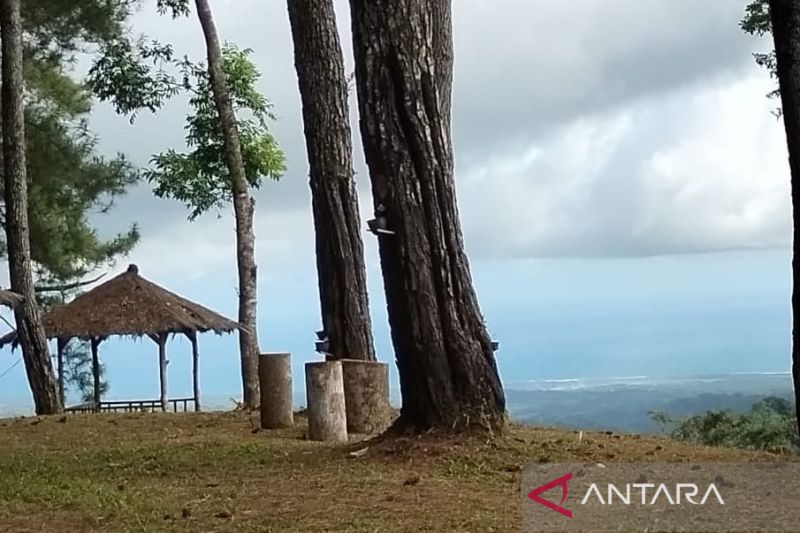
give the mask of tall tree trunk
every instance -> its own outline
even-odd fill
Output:
[[[433,20],[434,52],[436,59],[435,69],[437,84],[441,87],[447,87],[448,89],[439,91],[439,99],[441,119],[449,134],[450,130],[452,85],[453,77],[453,64],[454,58],[452,28],[452,6],[450,0],[433,2],[432,13]]]
[[[18,339],[22,350],[27,375],[37,414],[54,414],[60,412],[62,407],[36,300],[32,275],[29,234],[24,119],[24,100],[22,30],[20,12],[20,0],[0,0],[0,37],[2,41],[2,120],[4,171],[5,223],[11,290],[23,296],[24,302],[15,309]]]
[[[798,423],[798,428],[800,432],[800,343],[797,338],[800,333],[800,297],[797,280],[800,275],[800,227],[798,223],[800,219],[800,2],[796,0],[770,0],[770,8],[777,64],[777,68],[791,172],[791,193],[792,197],[794,238],[793,243],[793,271],[794,285],[792,299],[793,321],[792,344],[793,376]]]
[[[329,339],[329,353],[335,358],[375,360],[369,312],[363,246],[360,234],[360,220],[352,160],[352,145],[349,121],[348,91],[341,48],[332,0],[288,0],[288,9],[293,34],[295,62],[302,102],[316,238],[316,255],[323,327]]]
[[[244,406],[253,409],[259,406],[258,358],[259,348],[257,333],[257,269],[255,259],[255,238],[253,225],[254,199],[250,196],[245,173],[236,118],[222,66],[221,46],[208,0],[196,0],[197,13],[206,42],[209,73],[215,102],[223,132],[226,161],[231,180],[236,227],[237,259],[239,282],[239,322],[242,327],[239,333]]]
[[[351,0],[357,86],[363,143],[372,183],[375,210],[385,215],[394,234],[379,236],[380,253],[392,338],[398,365],[403,402],[398,427],[418,430],[433,427],[464,428],[475,425],[501,426],[505,413],[505,400],[489,337],[476,299],[464,246],[456,202],[450,127],[450,100],[452,73],[452,45],[449,0]]]

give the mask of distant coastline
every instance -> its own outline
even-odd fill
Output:
[[[508,409],[515,420],[535,424],[587,429],[612,430],[646,433],[658,432],[660,428],[648,417],[650,411],[663,411],[679,417],[685,417],[713,410],[747,411],[753,404],[767,396],[792,397],[791,373],[773,371],[669,377],[626,376],[607,378],[580,378],[549,380],[531,380],[506,383]]]
[[[782,385],[784,380],[791,382],[791,371],[765,371],[763,372],[751,372],[717,373],[681,376],[647,376],[643,375],[631,376],[597,377],[582,377],[522,380],[505,382],[505,388],[509,390],[555,390],[583,388],[596,388],[620,386],[641,386],[645,387],[662,386],[672,387],[690,383],[730,383],[738,386],[746,384],[750,381],[757,382],[761,385],[765,385],[769,378],[776,378],[775,383]]]

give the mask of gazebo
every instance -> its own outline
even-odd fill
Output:
[[[240,328],[237,323],[205,307],[179,296],[140,276],[138,266],[131,264],[125,272],[80,295],[67,304],[56,307],[41,318],[48,339],[57,339],[57,353],[59,392],[64,398],[64,377],[63,352],[69,341],[75,338],[90,342],[94,383],[94,401],[93,410],[102,410],[104,406],[101,402],[98,347],[109,336],[147,336],[158,345],[160,379],[160,402],[162,410],[166,410],[169,401],[167,395],[167,372],[166,343],[169,335],[185,334],[192,344],[193,376],[193,399],[196,410],[200,410],[199,385],[199,355],[197,334],[212,331],[217,334],[229,333]],[[0,348],[8,344],[16,345],[16,332],[11,332],[0,339]],[[121,402],[127,404],[148,402]]]

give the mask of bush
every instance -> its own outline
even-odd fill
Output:
[[[753,405],[749,412],[740,414],[729,411],[713,411],[683,419],[676,419],[663,412],[649,412],[651,419],[662,425],[672,438],[682,441],[706,445],[731,447],[762,450],[777,452],[796,451],[800,449],[795,412],[790,402],[783,398],[775,397],[768,397]]]

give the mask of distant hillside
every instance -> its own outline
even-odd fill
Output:
[[[728,409],[738,412],[748,411],[754,403],[768,396],[791,398],[793,392],[789,374],[735,374],[685,378],[650,378],[644,377],[601,379],[536,381],[524,383],[509,383],[506,388],[509,410],[515,421],[587,429],[612,430],[642,433],[658,432],[660,428],[647,416],[650,411],[663,411],[676,416],[691,416],[710,410]]]

